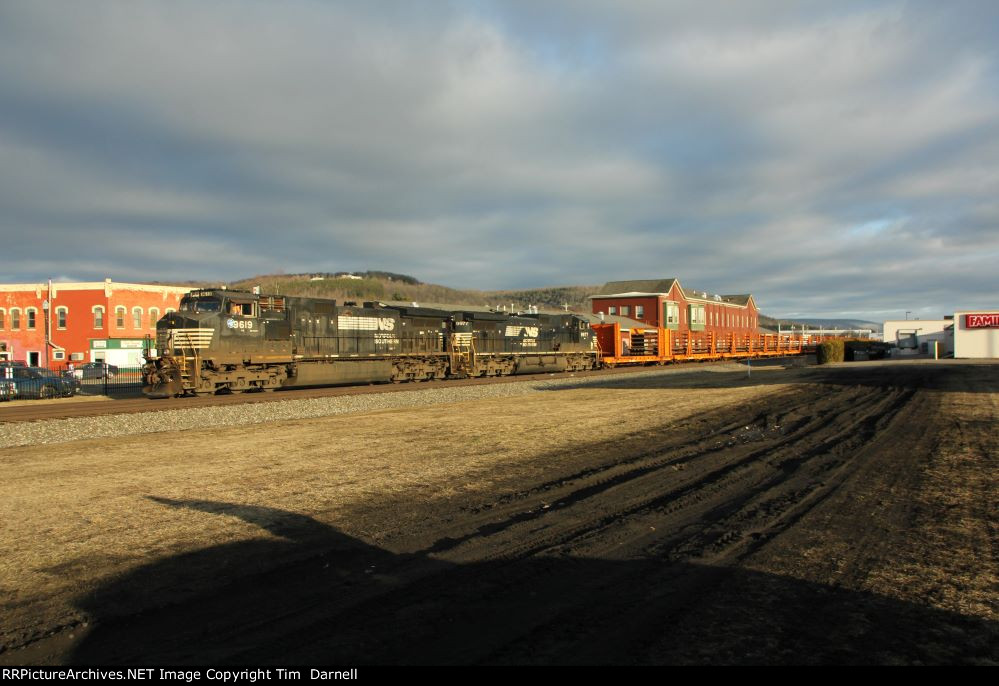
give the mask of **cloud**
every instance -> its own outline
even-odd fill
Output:
[[[227,280],[264,272],[382,268],[457,287],[508,288],[665,276],[711,292],[752,292],[767,313],[846,314],[994,306],[999,150],[996,34],[999,14],[991,2],[938,7],[931,3],[735,3],[723,11],[695,2],[378,3],[367,5],[320,2],[14,2],[0,7],[0,224],[6,255],[0,279],[35,282],[58,273],[80,278]]]

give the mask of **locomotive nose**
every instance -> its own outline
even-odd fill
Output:
[[[169,329],[176,329],[197,328],[202,326],[200,319],[175,313],[171,313],[159,321],[158,328]]]

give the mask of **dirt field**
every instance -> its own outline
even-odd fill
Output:
[[[0,577],[0,663],[253,663],[385,664],[390,663],[887,663],[998,663],[999,659],[999,365],[951,363],[862,363],[823,368],[754,367],[750,378],[740,371],[706,371],[606,381],[602,388],[579,387],[513,398],[224,429],[0,449]]]

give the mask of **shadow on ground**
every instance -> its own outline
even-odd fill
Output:
[[[640,390],[669,389],[702,389],[791,384],[826,384],[838,386],[866,386],[874,388],[897,388],[937,390],[956,390],[979,393],[991,393],[999,391],[999,365],[936,361],[920,364],[884,362],[861,362],[822,366],[799,366],[776,360],[755,360],[748,363],[740,361],[741,371],[725,371],[688,365],[691,370],[666,367],[672,372],[659,375],[620,375],[607,378],[539,388],[544,391],[553,392],[588,388]],[[993,383],[981,383],[990,378]]]
[[[791,664],[898,663],[993,663],[999,660],[997,623],[869,594],[734,568],[724,568],[658,559],[609,560],[536,556],[459,565],[443,562],[424,553],[396,554],[366,543],[308,517],[275,509],[204,501],[177,501],[155,498],[160,504],[243,519],[279,537],[220,545],[158,561],[107,582],[95,592],[78,597],[77,605],[96,620],[92,629],[67,659],[71,664],[444,664],[489,663],[541,664],[750,663]],[[249,570],[245,560],[256,560],[270,571]]]

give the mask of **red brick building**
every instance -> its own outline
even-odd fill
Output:
[[[712,332],[720,337],[730,334],[739,336],[752,335],[758,333],[758,309],[751,295],[719,295],[682,288],[677,278],[657,280],[639,280],[607,282],[599,295],[591,296],[593,313],[628,317],[655,327],[661,326],[679,334],[690,332]]]
[[[0,359],[19,360],[33,366],[61,367],[70,362],[78,363],[105,360],[113,364],[124,362],[128,365],[142,350],[137,343],[148,334],[155,336],[155,323],[164,313],[178,309],[180,298],[190,289],[185,287],[119,283],[107,279],[103,282],[16,284],[0,285]],[[119,360],[112,359],[112,350],[125,351],[117,353]]]

